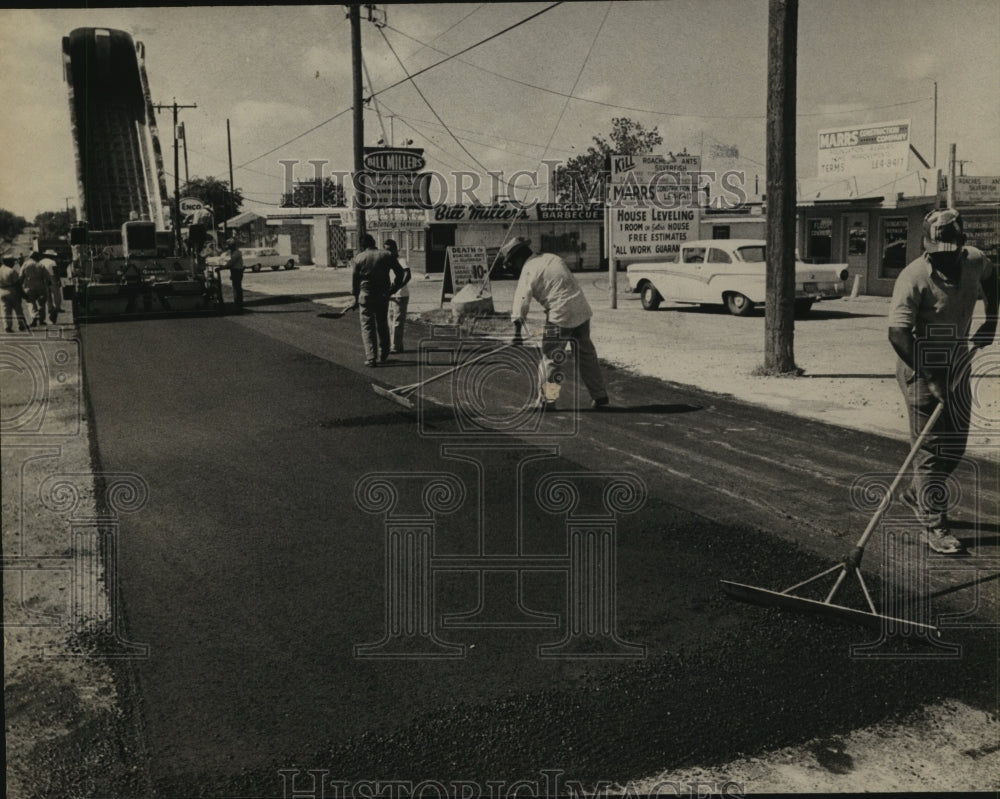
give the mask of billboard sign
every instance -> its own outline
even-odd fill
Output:
[[[1000,202],[1000,176],[966,176],[960,175],[955,177],[954,202],[958,204],[992,204]]]
[[[683,241],[697,238],[700,224],[699,181],[701,166],[700,156],[684,155],[611,155],[607,229],[609,238],[610,257],[615,260],[636,261],[664,259],[678,252]]]
[[[818,177],[858,177],[874,174],[898,174],[906,171],[908,162],[910,141],[910,119],[887,122],[827,129],[818,131]]]

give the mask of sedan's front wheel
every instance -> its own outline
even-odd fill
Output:
[[[651,283],[646,283],[642,286],[640,294],[641,304],[644,310],[650,311],[657,310],[662,300],[661,296]]]
[[[261,270],[261,265],[259,264],[255,264],[251,266],[251,271],[255,273],[259,273]]]
[[[295,263],[293,259],[290,259],[285,263],[284,268],[286,270],[291,270],[295,268]]]
[[[724,301],[727,308],[730,313],[737,316],[745,316],[751,313],[754,307],[754,303],[743,294],[736,292],[729,292],[724,295]]]

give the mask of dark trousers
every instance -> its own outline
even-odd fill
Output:
[[[970,423],[971,407],[969,361],[952,370],[949,378],[950,386],[944,411],[921,446],[912,464],[912,476],[908,492],[919,508],[925,527],[948,527],[947,510],[956,498],[949,489],[948,478],[960,462],[966,448]],[[911,445],[921,433],[938,404],[938,400],[930,393],[924,380],[898,359],[896,375],[908,412]]]
[[[390,348],[390,334],[388,317],[389,295],[385,294],[361,291],[358,298],[360,313],[360,321],[366,361],[376,361],[386,359]]]
[[[563,328],[550,324],[546,324],[541,345],[541,358],[539,374],[541,396],[548,401],[554,401],[558,398],[563,377],[562,364],[566,358],[565,348],[568,341],[572,341],[578,361],[579,376],[593,400],[607,398],[607,392],[603,379],[596,350],[590,336],[590,319],[582,324],[574,328]]]
[[[233,299],[234,307],[238,310],[242,310],[244,301],[243,284],[244,269],[230,269],[230,276],[233,292]]]

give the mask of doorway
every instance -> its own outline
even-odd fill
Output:
[[[866,212],[862,214],[850,214],[845,216],[845,259],[850,274],[845,288],[853,294],[855,284],[858,284],[858,293],[867,294],[869,239],[869,216]]]

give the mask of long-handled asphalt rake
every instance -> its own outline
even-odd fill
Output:
[[[886,492],[868,525],[852,551],[837,564],[813,576],[782,591],[775,591],[725,580],[720,581],[723,590],[732,597],[759,604],[770,605],[846,619],[869,626],[880,628],[888,622],[898,629],[925,630],[938,635],[937,626],[920,622],[879,614],[860,570],[860,565],[867,542],[892,501],[893,495],[927,436],[943,411],[945,405],[939,404],[913,444],[907,457]],[[868,606],[867,610],[838,605],[833,601],[849,574],[857,578]],[[821,601],[793,594],[797,590],[835,572],[840,572],[825,599]]]
[[[533,335],[529,332],[527,336],[507,343],[463,361],[451,368],[418,382],[390,389],[373,383],[372,388],[376,394],[387,398],[404,407],[411,409],[415,407],[410,397],[428,384],[441,379],[507,349],[523,346],[524,342]]]

